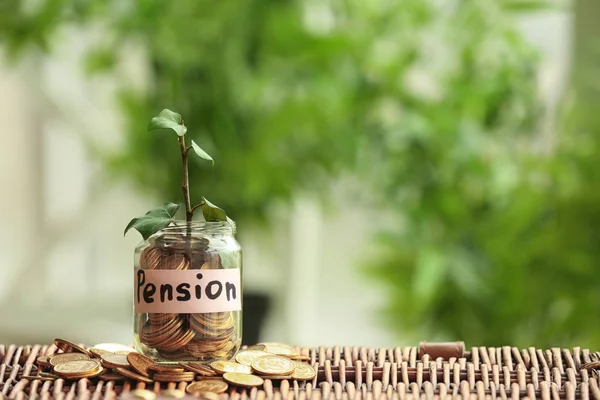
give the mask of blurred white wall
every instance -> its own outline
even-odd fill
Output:
[[[132,233],[123,239],[121,230],[131,217],[144,211],[163,199],[142,198],[125,184],[107,185],[87,146],[89,140],[107,146],[118,146],[122,123],[113,95],[119,85],[128,84],[143,87],[145,72],[140,66],[143,54],[132,50],[118,77],[86,77],[79,67],[89,35],[99,34],[92,32],[63,31],[52,57],[26,60],[16,65],[0,64],[0,120],[2,124],[0,155],[0,315],[4,322],[0,328],[0,343],[44,342],[57,335],[88,343],[112,341],[131,342],[132,253],[139,237]],[[273,229],[272,238],[261,238],[242,228],[240,238],[245,251],[245,286],[248,290],[269,292],[274,300],[262,339],[309,345],[356,344],[378,346],[406,344],[385,331],[377,319],[376,309],[384,300],[383,294],[357,270],[362,245],[377,228],[372,216],[356,214],[344,195],[344,183],[336,192],[343,207],[337,212],[326,216],[309,196],[299,195],[288,214]],[[569,15],[560,11],[524,17],[520,23],[527,36],[542,49],[545,56],[541,72],[541,91],[550,108],[555,107],[568,71],[569,49]]]

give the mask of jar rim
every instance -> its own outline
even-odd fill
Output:
[[[223,221],[192,221],[189,223],[185,220],[174,220],[171,225],[160,230],[155,234],[166,233],[179,234],[177,233],[185,234],[187,227],[191,228],[192,232],[207,232],[211,233],[236,234],[236,227],[235,222]]]

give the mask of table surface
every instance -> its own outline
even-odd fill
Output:
[[[318,369],[318,376],[309,382],[265,380],[263,387],[249,389],[230,387],[228,391],[220,396],[220,400],[241,399],[439,399],[451,398],[482,399],[508,398],[513,399],[527,398],[558,399],[592,398],[600,399],[600,390],[596,368],[600,368],[600,353],[578,348],[568,349],[553,348],[547,349],[504,347],[473,347],[464,352],[463,356],[433,359],[427,354],[420,355],[418,347],[377,348],[335,346],[337,347],[297,348],[298,353],[311,356],[310,363]],[[57,398],[114,399],[135,389],[150,389],[160,395],[164,389],[185,389],[186,383],[145,383],[133,381],[115,382],[96,378],[73,381],[62,380],[48,381],[20,378],[21,375],[35,375],[39,372],[35,364],[37,356],[59,352],[54,345],[30,345],[26,346],[0,345],[0,388],[3,395],[9,398]]]

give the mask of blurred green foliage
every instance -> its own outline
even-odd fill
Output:
[[[107,34],[89,50],[87,68],[112,73],[131,44],[144,47],[152,82],[147,93],[124,90],[120,97],[129,124],[122,151],[106,161],[114,173],[131,179],[139,188],[168,201],[180,198],[178,152],[163,151],[173,146],[171,135],[148,135],[145,130],[146,120],[166,106],[183,114],[191,136],[216,159],[214,170],[200,164],[202,179],[191,169],[195,199],[203,192],[237,220],[264,220],[273,201],[289,199],[296,191],[314,189],[322,194],[331,176],[348,170],[358,175],[378,207],[389,216],[386,230],[375,238],[378,252],[367,267],[389,291],[386,320],[404,339],[462,339],[470,344],[561,345],[595,345],[600,323],[592,317],[599,311],[595,272],[598,189],[588,181],[598,151],[595,142],[564,132],[556,147],[538,132],[539,105],[536,95],[537,54],[515,29],[511,10],[530,9],[540,1],[469,0],[443,3],[421,0],[385,1],[343,0],[330,2],[279,0],[216,1],[43,1],[40,10],[16,12],[16,23],[0,28],[9,49],[20,49],[29,37],[33,43],[46,44],[48,35],[63,23],[100,24]]]

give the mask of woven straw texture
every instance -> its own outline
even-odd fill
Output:
[[[553,399],[600,398],[600,390],[597,373],[586,364],[600,360],[600,354],[577,348],[571,350],[555,348],[547,350],[531,348],[521,350],[513,347],[473,347],[460,358],[432,359],[427,355],[419,356],[417,347],[382,349],[359,347],[322,347],[318,348],[298,348],[299,353],[311,356],[311,363],[320,371],[314,380],[307,382],[265,380],[264,387],[249,389],[231,387],[219,399],[443,399],[447,398],[468,399],[517,399],[530,398]],[[115,399],[122,393],[137,389],[148,389],[159,393],[165,389],[185,389],[187,383],[161,383],[147,384],[130,381],[120,383],[93,379],[44,381],[20,378],[21,375],[36,375],[38,371],[34,363],[38,356],[57,352],[55,345],[9,346],[0,345],[0,390],[5,397],[18,399],[51,398]]]

